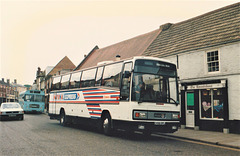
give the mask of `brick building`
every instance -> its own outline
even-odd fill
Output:
[[[3,77],[1,81],[0,79],[0,103],[7,102],[13,102],[18,101],[18,96],[20,92],[24,89],[25,89],[27,88],[21,85],[17,84],[17,80],[15,79],[13,83],[10,83],[10,78],[9,80],[8,78],[6,83]]]

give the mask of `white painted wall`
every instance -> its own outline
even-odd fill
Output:
[[[224,45],[218,47],[214,47],[210,49],[194,51],[178,55],[178,62],[179,66],[178,73],[181,81],[193,82],[196,81],[203,80],[205,81],[209,79],[227,79],[228,83],[229,117],[230,120],[240,120],[240,43],[234,43],[236,44]],[[213,51],[218,49],[219,53],[220,65],[220,72],[209,73],[207,72],[206,53],[208,51]],[[163,58],[173,62],[177,64],[177,59],[176,55],[175,56],[171,56]]]
[[[221,53],[220,61],[221,69],[220,69],[222,74],[235,74],[240,73],[240,43],[236,44],[222,47],[220,49],[220,55]]]
[[[229,103],[229,119],[232,120],[240,120],[240,75],[233,75],[228,77],[228,96],[229,94],[228,98],[230,99],[228,99]]]

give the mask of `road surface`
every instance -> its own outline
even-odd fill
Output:
[[[46,114],[25,114],[25,117],[23,121],[0,121],[0,155],[3,156],[7,155],[11,156],[16,155],[79,155],[83,156],[86,155],[118,155],[122,156],[131,155],[171,155],[219,155],[240,155],[239,151],[229,149],[225,149],[221,147],[214,147],[210,145],[187,142],[158,136],[152,136],[147,138],[140,134],[127,134],[124,132],[118,132],[113,136],[109,137],[102,134],[90,127],[71,125],[73,126],[64,127],[60,126],[58,120],[50,120]]]

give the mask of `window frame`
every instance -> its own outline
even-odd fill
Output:
[[[61,82],[61,90],[69,89],[69,85],[71,76],[71,74],[64,74],[66,75],[62,75]],[[63,86],[64,86],[62,81],[63,81],[64,76],[65,77],[68,76],[68,81],[63,82],[68,84],[66,86],[64,89]]]
[[[119,62],[110,64],[104,66],[104,71],[103,72],[102,79],[103,83],[102,86],[107,87],[114,88],[118,88],[120,90],[121,81],[122,75],[122,73],[124,62]],[[116,64],[121,64],[121,68],[119,65],[120,72],[118,73],[119,75],[119,79],[118,86],[116,86],[115,87],[114,82],[112,86],[110,86],[106,85],[105,81],[108,77],[104,77],[106,73],[106,71],[108,72],[111,70],[108,71],[106,69],[111,66],[118,65]],[[111,82],[113,81],[108,81]],[[113,76],[110,77],[112,79],[111,77]]]
[[[90,68],[92,69],[88,69],[83,71],[82,72],[80,83],[80,88],[93,87],[95,87],[95,83],[96,77],[97,68]],[[92,79],[89,79],[83,80],[83,77],[87,75],[83,75],[86,73],[89,75],[92,75],[93,76]],[[83,86],[83,83],[87,81],[89,81],[89,84],[85,86]],[[91,70],[96,70],[92,73],[91,74]],[[91,86],[90,84],[93,82],[93,83]],[[87,73],[88,72],[90,73]]]
[[[52,90],[60,90],[61,88],[61,82],[62,76],[60,75],[61,76],[57,76],[53,78],[52,86]],[[60,78],[58,82],[56,83],[54,83],[55,78]],[[59,87],[57,89],[56,86],[54,85],[59,84]]]
[[[205,63],[206,67],[205,70],[206,68],[206,73],[211,74],[219,73],[221,71],[220,66],[220,50],[218,49],[212,49],[214,50],[209,50],[205,52]],[[216,52],[217,50],[218,54],[218,59],[217,61],[213,60],[215,61],[208,61],[208,53]],[[209,65],[207,64],[212,63],[214,62],[218,62],[218,71],[214,70],[216,71],[209,71]],[[214,56],[215,58],[215,55]]]
[[[104,66],[100,66],[100,67],[97,67],[97,69],[95,79],[95,86],[102,86],[102,82],[104,70]],[[99,73],[99,70],[101,68],[102,68],[102,71],[100,71],[102,73]],[[99,80],[98,80],[97,81],[98,76],[99,76]],[[101,74],[99,75],[97,74]],[[97,82],[99,81],[99,83]]]
[[[71,75],[69,81],[69,89],[81,88],[80,87],[80,82],[82,74],[82,71],[78,71],[78,72],[71,73]],[[73,88],[71,83],[72,83],[71,79],[72,80],[74,74],[80,74],[79,79],[79,84],[76,86],[75,84]]]
[[[128,61],[130,62],[124,62],[122,66],[122,73],[120,81],[121,81],[120,84],[120,97],[121,101],[130,101],[131,99],[131,81],[132,77],[133,65],[133,61]],[[131,69],[129,73],[130,74],[128,80],[129,78],[129,82],[127,82],[127,86],[125,84],[124,79],[127,79],[123,76],[125,76],[125,70],[126,72],[125,67],[128,65],[132,66],[130,67]],[[124,97],[123,99],[123,91],[124,91],[123,87],[127,87],[126,91],[128,90],[129,94],[127,98],[126,96],[126,100]]]
[[[219,120],[217,121],[221,120],[220,121],[224,120],[224,114],[222,118],[214,118],[214,94],[213,96],[214,92],[214,89],[224,89],[222,88],[210,88],[208,89],[200,89],[199,92],[199,118],[202,120]],[[202,91],[204,90],[210,90],[210,95],[211,105],[210,110],[211,108],[211,118],[206,118],[202,117],[202,98],[201,91]],[[224,106],[226,103],[223,104],[223,108],[224,110]]]

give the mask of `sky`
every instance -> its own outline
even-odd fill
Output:
[[[97,0],[8,0],[0,0],[0,75],[0,79],[10,79],[10,83],[17,79],[18,84],[32,84],[36,78],[36,71],[39,66],[43,71],[49,66],[55,66],[60,60],[66,56],[77,66],[83,59],[85,54],[88,54],[97,44],[100,49],[111,45],[152,31],[158,29],[160,25],[167,23],[177,23],[203,14],[238,2],[238,0],[145,0],[123,0],[119,1],[115,0],[107,0],[103,1]]]

